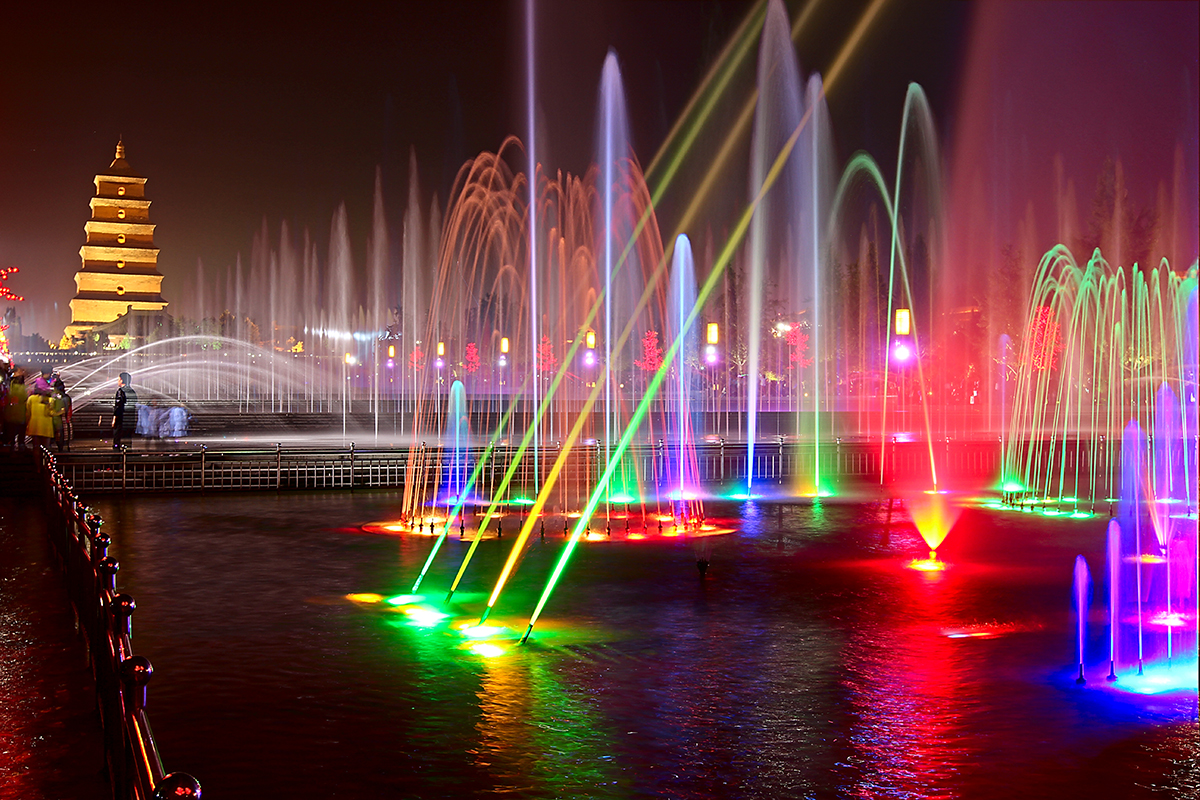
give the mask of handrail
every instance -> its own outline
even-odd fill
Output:
[[[131,596],[117,592],[118,562],[107,553],[112,540],[101,530],[103,521],[80,501],[49,448],[41,447],[36,450],[37,470],[43,479],[50,510],[58,516],[47,528],[67,578],[68,592],[86,639],[97,688],[97,699],[104,731],[106,755],[114,797],[138,800],[158,800],[162,798],[201,798],[201,786],[195,778],[183,772],[165,773],[146,713],[147,685],[154,672],[149,659],[134,654],[131,639],[131,619],[136,606]]]

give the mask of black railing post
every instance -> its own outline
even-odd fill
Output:
[[[132,710],[140,711],[145,709],[147,701],[147,686],[153,674],[153,668],[149,660],[145,656],[135,655],[124,659],[120,665],[121,679],[126,696],[132,703]]]
[[[133,598],[127,594],[121,593],[114,596],[112,608],[114,631],[117,636],[123,636],[127,637],[131,635],[131,618],[136,606]]]
[[[206,458],[207,446],[201,443],[200,448],[201,452],[200,471],[200,488],[203,493],[205,486]]]
[[[281,466],[282,460],[282,444],[277,441],[276,448],[276,490],[279,491],[281,487],[281,480],[282,470]]]
[[[353,492],[355,484],[355,446],[354,442],[350,442],[349,448],[350,468],[350,490]]]
[[[116,579],[119,568],[119,562],[110,556],[105,556],[97,563],[98,585],[98,592],[101,596],[101,603],[104,596],[116,596]]]
[[[166,774],[155,787],[151,800],[166,800],[170,799],[183,800],[194,797],[198,800],[201,796],[201,788],[199,782],[189,774],[180,772]]]

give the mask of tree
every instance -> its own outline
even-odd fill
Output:
[[[798,325],[794,325],[787,333],[786,340],[790,348],[789,355],[789,365],[798,365],[803,368],[813,365],[813,359],[807,357],[809,336],[801,330]]]
[[[474,373],[479,369],[480,361],[477,345],[473,342],[466,343],[464,354],[464,367],[467,373]]]
[[[642,358],[633,363],[646,372],[655,372],[662,366],[662,352],[658,344],[659,333],[655,330],[649,330],[642,336]]]
[[[537,359],[538,369],[540,373],[547,373],[552,372],[557,368],[558,361],[553,352],[553,346],[551,341],[548,336],[543,335],[542,339],[537,348]]]

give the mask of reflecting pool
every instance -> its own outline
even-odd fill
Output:
[[[1072,572],[1076,555],[1104,564],[1106,519],[1070,520],[966,508],[937,552],[947,569],[927,573],[906,567],[929,552],[905,508],[883,502],[716,506],[708,514],[732,520],[737,532],[717,537],[583,542],[527,644],[516,644],[565,541],[558,526],[534,538],[483,629],[472,631],[515,537],[484,538],[451,603],[441,605],[470,541],[451,536],[421,587],[425,600],[406,596],[432,545],[432,537],[369,532],[370,522],[391,518],[400,502],[396,492],[97,498],[120,565],[119,586],[135,598],[134,647],[155,664],[148,711],[167,767],[195,774],[214,797],[662,797],[1031,798],[1196,796],[1200,742],[1194,689],[1146,696],[1105,681],[1100,666],[1078,687]],[[1088,627],[1097,664],[1106,657],[1103,625]],[[1105,597],[1098,589],[1090,601],[1097,621],[1103,617]]]

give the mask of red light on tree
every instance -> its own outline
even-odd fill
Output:
[[[424,354],[419,344],[417,344],[409,356],[409,364],[411,369],[416,370],[422,370]]]
[[[558,361],[554,354],[552,343],[548,336],[543,336],[537,348],[537,363],[539,372],[545,373],[552,372],[556,369]]]
[[[798,326],[794,326],[786,333],[786,340],[789,346],[789,363],[794,365],[798,363],[800,367],[808,367],[813,363],[813,359],[807,357],[809,336],[800,330]]]
[[[658,332],[654,330],[648,330],[642,338],[642,359],[634,361],[635,365],[647,372],[656,372],[662,364],[662,352],[658,345]]]
[[[1050,307],[1041,306],[1037,310],[1031,328],[1031,352],[1032,364],[1035,369],[1042,370],[1051,369],[1055,366],[1058,354],[1061,349],[1061,328]]]
[[[16,302],[20,302],[24,300],[23,296],[17,295],[10,289],[4,285],[10,275],[19,272],[19,267],[7,267],[0,269],[0,300],[6,300]]]
[[[480,364],[480,360],[477,347],[475,343],[471,342],[466,344],[464,352],[464,367],[467,373],[473,373],[478,370]]]

